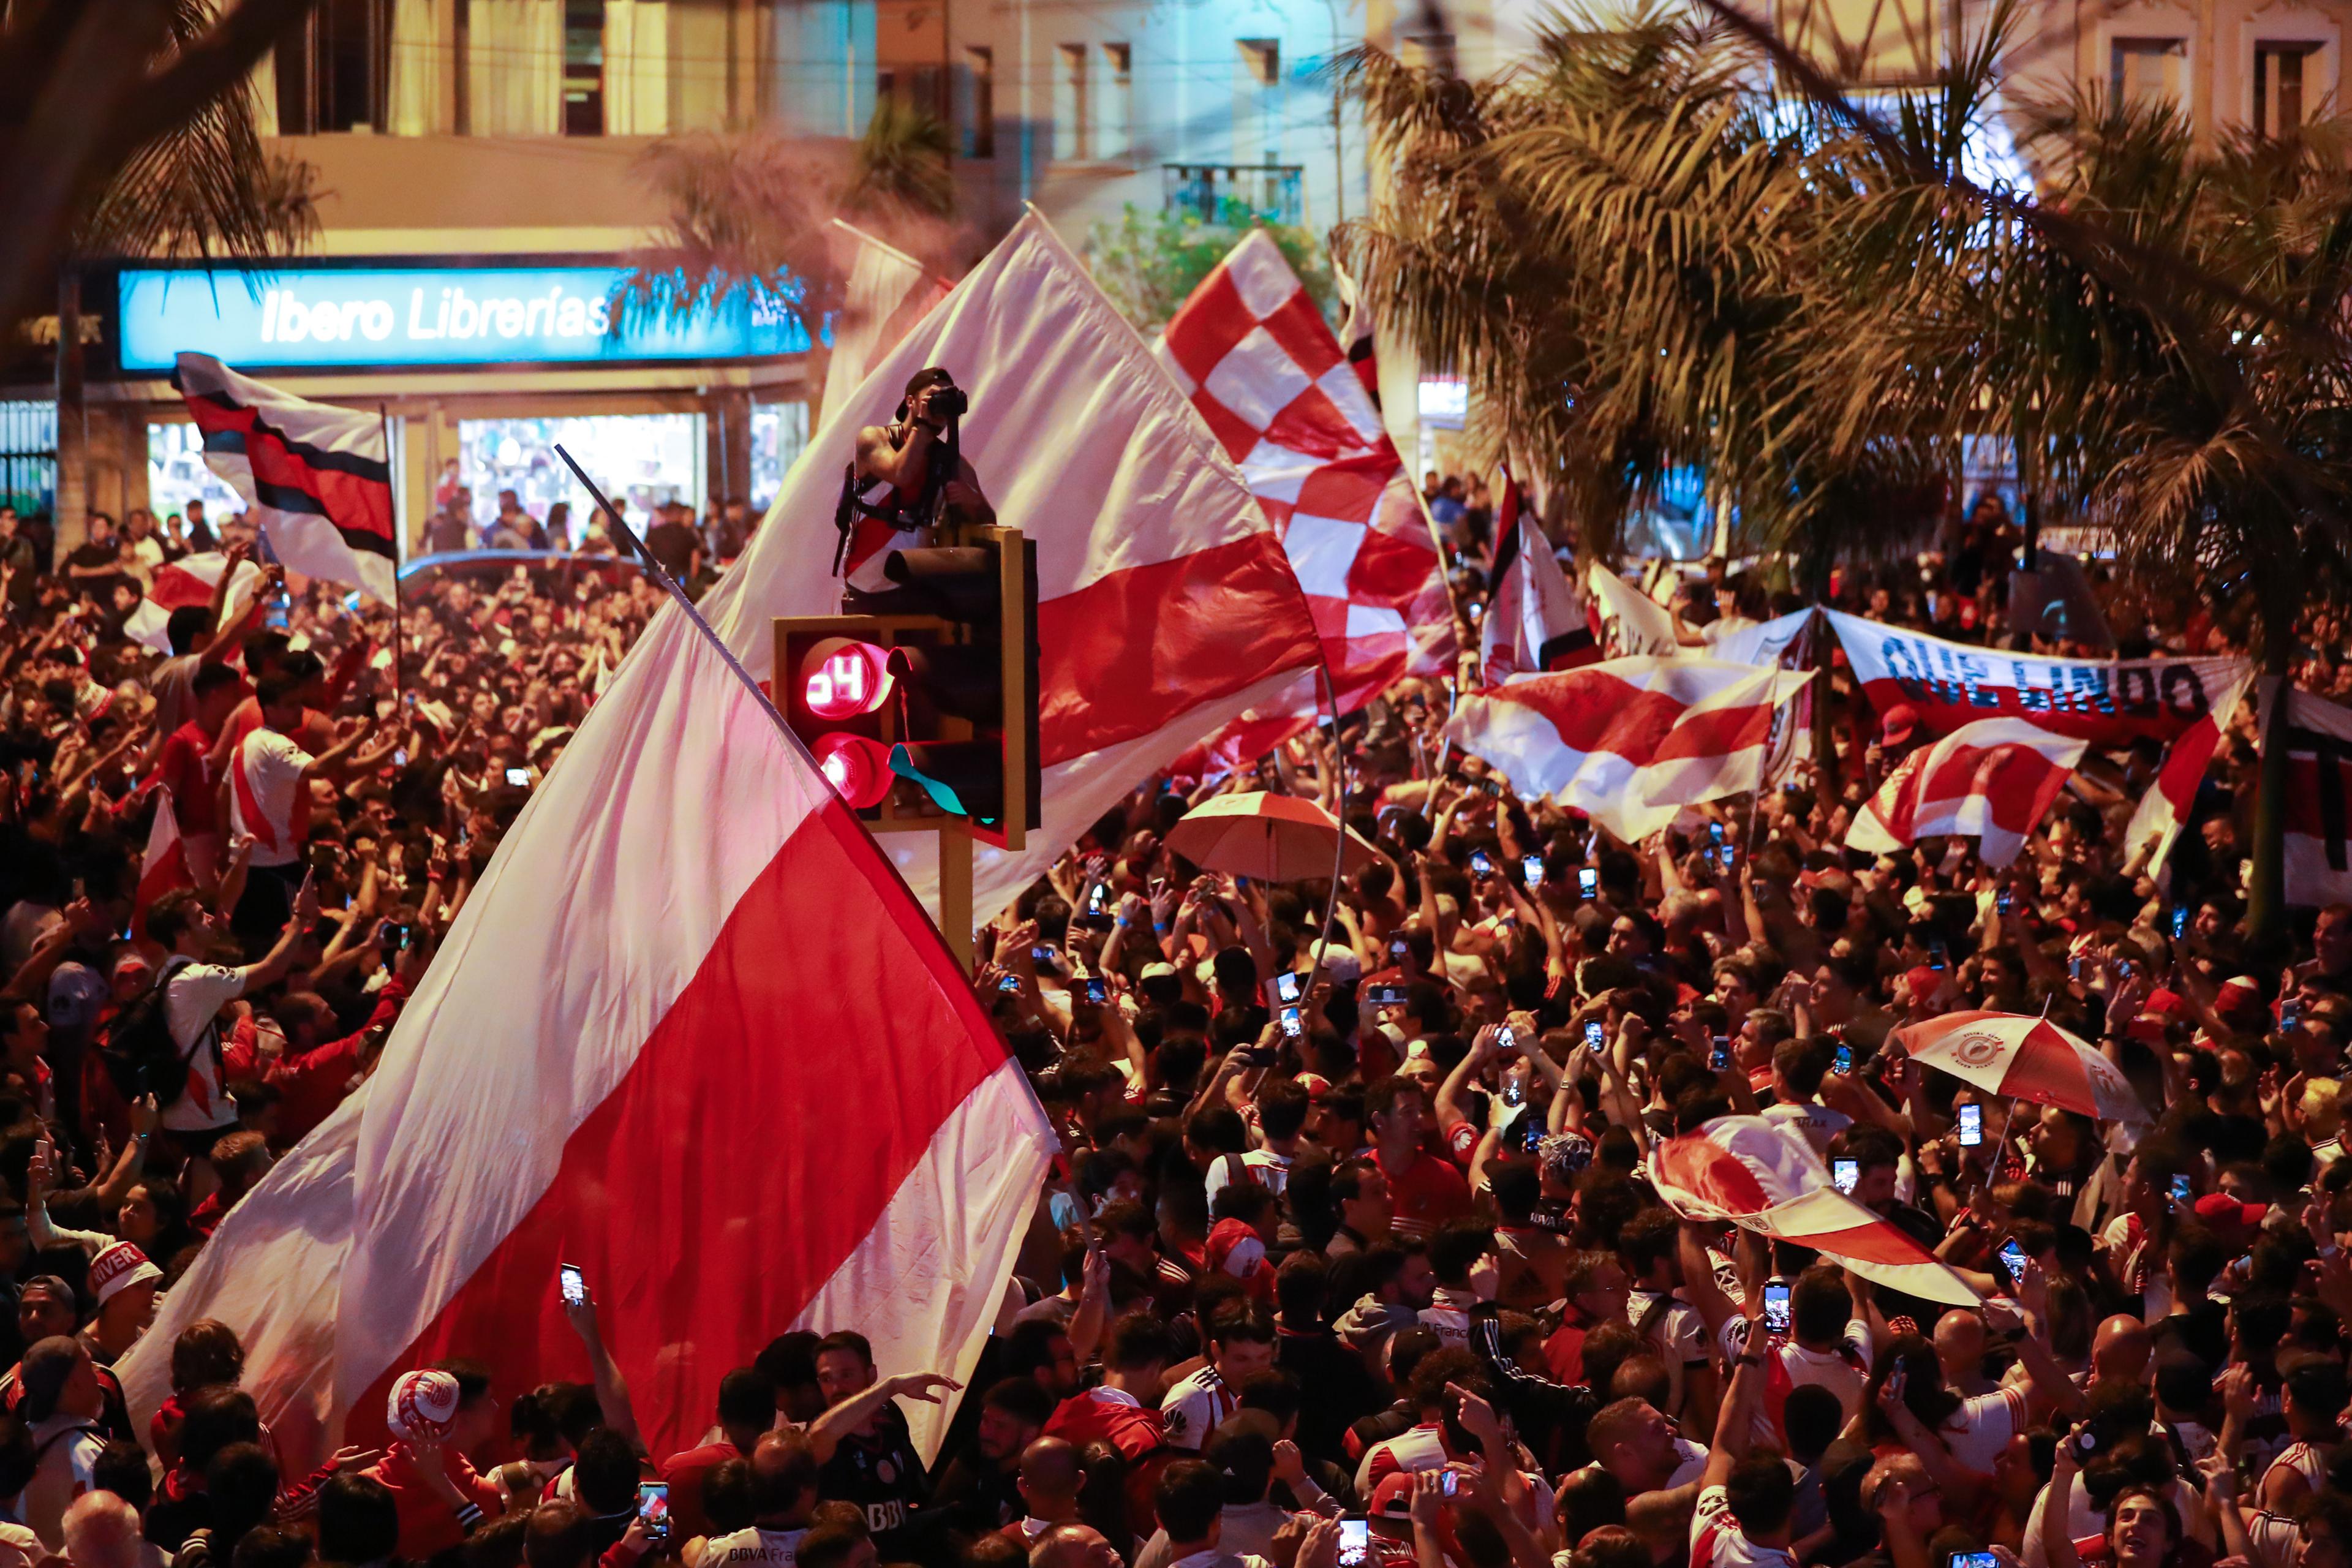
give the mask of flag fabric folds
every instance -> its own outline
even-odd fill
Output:
[[[181,558],[157,569],[143,598],[124,620],[124,633],[127,637],[169,658],[173,652],[166,631],[171,612],[187,606],[209,607],[228,557],[222,552],[207,552]],[[261,579],[260,568],[248,561],[241,563],[224,607],[224,624],[235,620],[257,589]]]
[[[1979,857],[1987,866],[2006,866],[2015,859],[2030,832],[2050,806],[2085,750],[2085,741],[2056,734],[2020,718],[1980,720],[1907,754],[1855,816],[1845,837],[1849,848],[1881,853],[1913,844],[1921,837],[1942,835],[1979,837]]]
[[[1349,273],[1335,264],[1334,272],[1339,295],[1349,312],[1341,335],[1343,349],[1350,366],[1376,410],[1381,407],[1373,318],[1369,300]]]
[[[2284,744],[2289,761],[2284,847],[2284,891],[2287,904],[2308,908],[2352,901],[2352,814],[2347,814],[2347,785],[2352,785],[2352,710],[2294,689],[2272,678],[2262,682],[2263,746]]]
[[[395,592],[396,561],[388,443],[382,415],[310,402],[234,372],[210,354],[181,353],[173,378],[203,437],[206,465],[244,499],[247,510],[286,567],[310,576],[355,585],[374,598],[390,602]]]
[[[154,792],[155,805],[148,842],[143,852],[139,880],[135,890],[131,927],[133,936],[143,936],[145,913],[156,900],[173,889],[194,886],[169,791],[158,787]]]
[[[1796,673],[1697,659],[1621,658],[1567,671],[1521,677],[1459,700],[1446,736],[1501,771],[1522,796],[1549,795],[1587,813],[1622,840],[1633,843],[1668,826],[1683,807],[1758,788],[1778,708],[1806,684],[1811,672]]]
[[[1682,652],[1671,613],[1649,595],[1605,566],[1595,562],[1587,572],[1587,583],[1598,625],[1597,631],[1605,654],[1612,658],[1629,657],[1675,658]]]
[[[1405,467],[1328,325],[1265,229],[1253,229],[1175,312],[1154,353],[1248,479],[1252,493],[1285,543],[1287,559],[1309,602],[1342,712],[1356,710],[1406,673],[1444,673],[1454,660],[1454,626],[1443,563]],[[1312,690],[1299,709],[1312,712]]]
[[[992,1320],[1054,1144],[1050,1125],[971,994],[968,981],[865,830],[689,619],[665,608],[506,837],[362,1088],[237,1205],[121,1370],[141,1422],[169,1392],[169,1351],[179,1330],[202,1317],[227,1321],[248,1350],[244,1384],[290,1459],[303,1466],[341,1441],[380,1442],[385,1388],[399,1371],[452,1354],[474,1355],[495,1368],[503,1397],[590,1370],[558,1300],[558,1262],[580,1266],[599,1304],[603,1337],[626,1376],[653,1453],[690,1446],[707,1425],[719,1379],[787,1327],[857,1328],[886,1366],[969,1375]],[[935,1447],[943,1411],[912,1409],[918,1440]]]
[[[861,426],[887,422],[907,379],[926,364],[946,365],[971,398],[961,446],[1003,523],[1022,528],[1037,545],[1044,825],[1022,852],[978,851],[973,875],[976,909],[1000,909],[1141,780],[1250,707],[1268,703],[1320,658],[1313,621],[1282,549],[1242,477],[1192,408],[1042,217],[1033,212],[824,418],[747,552],[702,605],[738,658],[761,679],[773,668],[773,616],[838,614],[840,581],[831,575],[838,484]],[[888,847],[910,885],[927,901],[936,897],[935,847],[929,835],[896,835]]]
[[[1525,507],[1519,486],[1506,468],[1495,525],[1496,542],[1488,606],[1481,629],[1481,679],[1490,686],[1512,675],[1596,663],[1601,656],[1587,618],[1541,528]]]
[[[1827,1169],[1801,1135],[1757,1116],[1727,1116],[1708,1121],[1696,1131],[1664,1142],[1654,1150],[1649,1171],[1660,1198],[1684,1218],[1730,1222],[1756,1234],[1822,1252],[1863,1277],[1924,1300],[1974,1306],[1979,1297],[1949,1267],[1935,1259],[1904,1231],[1837,1190]]]
[[[2150,876],[2160,872],[2178,837],[2189,820],[2200,787],[2228,725],[2253,679],[2250,663],[2234,680],[2222,684],[2207,710],[2172,740],[2151,786],[2143,795],[2126,831],[2125,843],[2132,850],[2148,847],[2146,864]]]
[[[919,260],[837,218],[832,220],[833,232],[856,247],[847,279],[845,306],[835,320],[820,408],[821,416],[830,416],[838,402],[853,395],[876,363],[896,346],[916,321],[950,291],[950,285],[926,270]]]

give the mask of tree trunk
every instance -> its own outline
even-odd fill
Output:
[[[86,540],[89,495],[84,358],[80,338],[80,295],[79,273],[69,264],[60,268],[58,293],[58,342],[56,347],[56,475],[53,558],[61,563],[65,554]]]
[[[2284,881],[2284,841],[2290,760],[2284,735],[2285,704],[2283,691],[2263,717],[2257,794],[2252,825],[2252,873],[2248,888],[2248,935],[2253,942],[2284,939],[2286,928]],[[2290,679],[2293,645],[2293,620],[2264,611],[2260,675],[2284,684]]]

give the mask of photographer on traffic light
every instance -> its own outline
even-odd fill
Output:
[[[895,552],[938,543],[940,524],[985,525],[996,521],[971,467],[960,452],[960,421],[969,401],[945,367],[931,366],[910,378],[892,425],[861,429],[835,517],[840,538],[835,568],[849,590],[860,593],[884,593],[893,586],[884,575],[884,563]]]

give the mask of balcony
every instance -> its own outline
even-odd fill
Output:
[[[1276,224],[1295,225],[1303,221],[1303,165],[1280,164],[1219,165],[1192,163],[1163,164],[1164,209],[1170,213],[1189,214],[1204,222],[1231,225],[1245,223],[1253,217]]]

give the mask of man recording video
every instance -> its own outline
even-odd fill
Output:
[[[932,365],[910,378],[892,425],[862,428],[835,521],[842,538],[835,566],[850,591],[862,594],[887,593],[893,586],[885,574],[886,561],[896,552],[940,542],[935,533],[942,521],[966,526],[993,523],[994,513],[979,488],[975,472],[960,452],[960,420],[969,402],[946,368]]]

